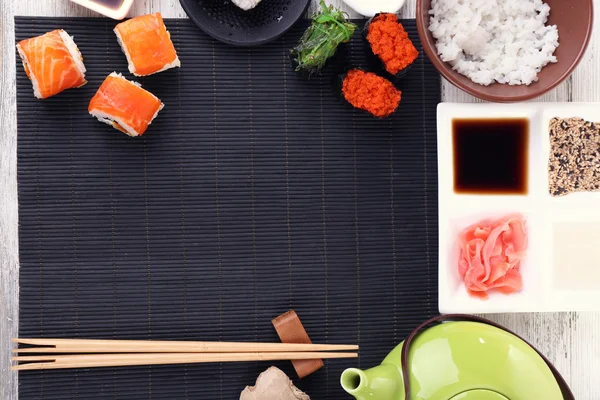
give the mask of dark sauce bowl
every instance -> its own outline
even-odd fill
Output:
[[[227,44],[239,46],[255,46],[265,44],[277,39],[285,33],[305,15],[311,0],[263,0],[253,9],[246,11],[238,7],[229,0],[180,0],[181,5],[189,17],[199,28],[212,37]]]

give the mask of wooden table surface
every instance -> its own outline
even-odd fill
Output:
[[[0,0],[0,41],[2,45],[0,79],[0,400],[17,400],[18,375],[9,370],[11,344],[10,339],[18,335],[18,224],[16,146],[17,141],[14,32],[14,15],[41,16],[98,16],[93,13],[66,0]],[[600,399],[600,313],[511,314],[490,316],[495,320],[514,330],[529,340],[548,356],[569,382],[577,399]],[[576,71],[567,81],[537,101],[600,101],[600,27],[594,31],[592,41],[585,57]],[[130,15],[134,16],[151,12],[159,11],[166,17],[186,17],[177,0],[136,0]],[[474,98],[443,82],[441,89],[443,101],[460,102],[474,102]],[[415,0],[408,0],[401,13],[406,18],[415,18]],[[359,17],[352,10],[342,7],[353,17]],[[340,6],[342,0],[327,0]],[[593,0],[596,6],[600,6],[600,0]]]

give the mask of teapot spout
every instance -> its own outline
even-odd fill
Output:
[[[398,400],[403,399],[404,395],[403,381],[400,372],[396,366],[387,364],[383,364],[365,371],[354,368],[347,369],[342,373],[341,380],[341,384],[344,390],[353,396],[358,400]]]

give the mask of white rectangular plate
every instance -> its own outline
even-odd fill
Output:
[[[438,129],[439,219],[439,309],[441,313],[488,313],[511,312],[584,311],[600,311],[600,192],[573,193],[562,197],[552,197],[548,192],[549,122],[552,118],[579,117],[592,122],[600,122],[600,103],[535,103],[513,104],[463,104],[443,103],[438,106],[437,121]],[[467,195],[454,193],[453,169],[452,120],[458,118],[524,118],[529,119],[528,195]],[[491,292],[487,300],[476,299],[468,294],[458,272],[456,241],[461,230],[483,219],[497,217],[518,212],[525,216],[528,231],[529,247],[520,269],[523,279],[523,288],[520,292],[509,295]],[[577,235],[581,236],[570,241],[568,251],[563,250],[557,256],[555,240],[564,241]],[[595,262],[577,262],[591,259]],[[599,250],[593,248],[594,241]]]

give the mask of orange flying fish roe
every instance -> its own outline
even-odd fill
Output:
[[[346,100],[354,107],[368,112],[377,117],[385,117],[390,115],[398,108],[401,98],[401,92],[389,81],[373,73],[355,69],[348,72],[343,82],[342,89],[343,94]]]
[[[387,71],[394,75],[401,71],[413,63],[419,55],[418,51],[415,47],[401,23],[399,23],[396,14],[383,13],[373,19],[368,29],[367,39],[374,54],[378,56],[383,63]]]

